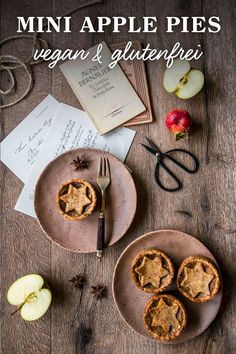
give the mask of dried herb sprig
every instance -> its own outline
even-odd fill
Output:
[[[86,267],[84,267],[84,269],[83,274],[78,274],[74,276],[69,280],[75,288],[80,290],[80,293],[79,300],[77,308],[75,312],[69,328],[69,330],[71,329],[79,312],[80,306],[82,301],[82,297],[84,292],[84,284],[86,283],[85,270]]]
[[[88,163],[84,158],[80,158],[78,155],[75,160],[74,158],[73,160],[70,164],[74,166],[74,171],[76,171],[86,169],[88,168]]]
[[[97,300],[101,300],[101,299],[106,297],[107,293],[107,288],[105,286],[97,285],[93,285],[95,286],[91,286],[91,293],[96,299]]]

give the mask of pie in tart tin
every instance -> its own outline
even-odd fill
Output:
[[[97,199],[95,191],[92,185],[88,182],[84,180],[80,179],[71,179],[64,183],[60,188],[57,194],[56,202],[59,211],[62,216],[71,221],[76,220],[81,220],[86,218],[94,211],[96,204]]]
[[[177,276],[177,286],[180,292],[186,297],[190,300],[194,302],[204,302],[209,301],[218,293],[220,285],[220,278],[218,270],[211,260],[205,257],[201,256],[189,256],[183,260],[179,268]]]
[[[141,251],[137,254],[132,263],[131,268],[131,275],[133,280],[137,287],[146,292],[151,293],[156,293],[160,292],[164,290],[172,283],[174,275],[174,268],[172,262],[168,256],[163,252],[159,250],[155,249],[149,249]]]
[[[187,314],[184,306],[181,301],[176,298],[175,296],[167,294],[159,294],[150,298],[146,304],[144,311],[144,323],[145,327],[151,336],[161,341],[171,341],[177,338],[185,327],[187,323]]]

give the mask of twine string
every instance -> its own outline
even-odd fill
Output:
[[[33,43],[31,53],[31,55],[25,60],[13,55],[0,55],[0,74],[6,72],[8,76],[9,86],[7,89],[0,88],[0,93],[2,96],[9,95],[16,92],[16,88],[17,84],[15,74],[15,70],[22,68],[27,76],[27,84],[26,88],[21,96],[9,103],[4,104],[0,104],[0,110],[14,105],[19,102],[28,95],[31,90],[33,86],[33,76],[32,71],[30,66],[38,64],[43,61],[41,60],[34,61],[33,58],[35,50],[37,46],[41,46],[45,49],[49,48],[47,41],[38,37],[36,33],[33,35],[25,35],[11,36],[4,39],[0,43],[0,48],[4,44],[11,41],[19,39],[33,39]]]
[[[44,60],[42,59],[34,60],[34,55],[35,51],[39,46],[45,50],[49,48],[48,42],[44,39],[40,38],[36,32],[34,35],[18,35],[10,36],[0,41],[0,48],[5,44],[12,41],[22,39],[32,39],[33,41],[31,52],[30,56],[24,60],[16,56],[12,55],[0,55],[0,76],[3,72],[7,73],[9,83],[8,88],[4,89],[0,86],[0,95],[5,96],[12,94],[16,92],[17,82],[15,75],[15,70],[19,69],[23,69],[27,76],[27,86],[22,95],[11,102],[4,104],[0,104],[0,110],[5,108],[10,107],[16,104],[25,98],[29,93],[33,87],[33,72],[31,67],[40,63]],[[86,3],[78,6],[72,10],[60,17],[65,17],[72,14],[80,9],[96,4],[103,3],[103,0],[91,0]]]

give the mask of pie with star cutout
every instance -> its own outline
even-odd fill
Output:
[[[181,302],[175,297],[171,295],[167,294],[160,294],[150,298],[145,307],[144,312],[144,323],[145,327],[151,335],[153,337],[161,341],[169,341],[173,340],[179,336],[185,327],[187,323],[187,316],[185,308]]]
[[[62,215],[69,220],[79,220],[84,219],[90,215],[93,211],[96,205],[96,200],[97,200],[95,191],[91,184],[83,180],[79,179],[71,179],[62,185],[57,195],[57,205],[59,209],[61,215]]]
[[[132,278],[137,286],[142,290],[151,293],[157,293],[162,291],[171,284],[174,276],[174,268],[172,263],[170,259],[164,252],[154,249],[148,249],[140,252],[135,258],[132,264],[131,268],[131,272]]]
[[[200,256],[189,256],[182,262],[178,271],[177,280],[177,285],[180,292],[186,297],[190,300],[194,302],[205,302],[211,300],[217,293],[219,289],[220,285],[220,280],[219,273],[215,265],[211,261],[204,257]]]

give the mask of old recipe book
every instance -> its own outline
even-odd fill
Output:
[[[97,61],[91,61],[97,52],[97,46],[88,50],[89,54],[85,60],[71,60],[64,63],[60,66],[62,71],[80,102],[82,106],[92,120],[99,134],[103,134],[121,125],[146,110],[146,108],[142,102],[119,65],[111,69],[109,65],[111,62],[111,52],[105,42],[102,42],[101,60],[101,64]]]
[[[152,109],[149,94],[148,85],[144,61],[142,60],[132,59],[134,60],[120,60],[119,64],[132,85],[142,101],[146,107],[146,111],[143,112],[137,116],[133,118],[124,124],[124,126],[131,126],[141,124],[151,123],[153,120]],[[118,43],[109,45],[112,51],[119,49],[124,50],[127,44],[127,42],[123,43]],[[133,41],[131,49],[140,50],[141,52],[142,48],[140,41]]]

